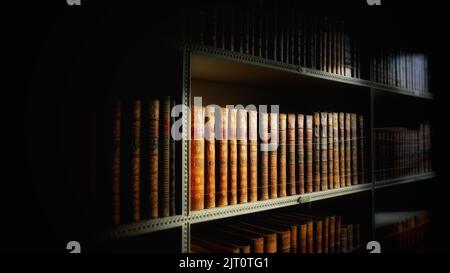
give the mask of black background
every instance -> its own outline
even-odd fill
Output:
[[[115,83],[111,80],[129,52],[142,42],[147,45],[159,43],[170,27],[175,2],[164,4],[153,2],[146,5],[124,1],[105,1],[81,0],[82,6],[68,6],[65,0],[57,1],[35,1],[31,4],[23,4],[18,11],[18,16],[11,23],[15,48],[12,54],[18,67],[18,79],[6,96],[3,116],[12,127],[4,132],[11,137],[11,142],[5,142],[12,150],[11,154],[7,153],[2,192],[5,196],[2,200],[2,229],[0,250],[22,252],[65,251],[65,244],[70,240],[89,241],[89,223],[95,220],[88,217],[90,208],[84,205],[91,197],[92,185],[88,183],[79,184],[89,171],[89,161],[74,167],[65,163],[87,156],[89,147],[89,136],[84,133],[89,127],[89,110],[109,87]],[[432,198],[436,211],[441,213],[442,217],[433,218],[433,225],[437,227],[435,236],[441,240],[432,248],[437,251],[446,251],[448,241],[446,219],[448,205],[446,195],[449,188],[446,178],[444,157],[446,120],[447,116],[445,95],[447,70],[446,63],[446,9],[439,3],[403,1],[382,1],[382,6],[368,6],[365,0],[356,1],[321,1],[307,4],[315,8],[341,13],[359,23],[354,26],[367,35],[384,39],[384,44],[389,44],[391,40],[403,47],[425,50],[432,56],[432,88],[436,98],[433,120],[435,170],[439,172],[440,177]],[[69,138],[74,143],[67,143],[62,125],[69,120],[78,120],[76,134]],[[67,110],[73,108],[86,109],[73,118]],[[153,69],[150,64],[142,63],[142,69]]]

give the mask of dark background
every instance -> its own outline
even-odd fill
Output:
[[[13,54],[19,67],[18,79],[6,98],[3,115],[12,125],[12,130],[5,130],[12,139],[6,143],[13,151],[8,154],[2,181],[7,187],[1,190],[5,196],[2,200],[2,227],[0,251],[64,251],[68,240],[79,240],[82,244],[90,240],[90,229],[95,220],[91,218],[93,208],[87,206],[95,189],[88,174],[92,167],[89,159],[91,115],[91,110],[112,85],[118,84],[116,75],[123,69],[135,72],[136,82],[131,83],[130,89],[155,88],[163,82],[149,83],[138,79],[159,69],[152,66],[151,59],[156,54],[151,49],[169,35],[175,18],[174,8],[178,3],[131,4],[126,1],[82,1],[82,6],[69,6],[62,1],[35,1],[20,8],[18,16],[11,26],[17,45]],[[444,153],[445,142],[446,112],[446,53],[444,37],[447,33],[445,26],[445,8],[439,3],[403,1],[383,1],[381,6],[368,6],[365,0],[356,1],[308,1],[311,9],[318,9],[322,12],[341,13],[351,21],[358,22],[353,25],[358,31],[386,45],[391,44],[405,48],[418,49],[428,52],[432,61],[432,87],[436,100],[433,109],[433,125],[434,169],[438,171],[440,177],[434,191],[427,196],[434,215],[441,216],[433,218],[435,242],[431,248],[436,251],[446,251],[448,241],[445,221],[448,207],[446,193],[449,187],[446,179]],[[127,59],[134,54],[143,55],[142,63],[129,68]],[[184,0],[183,5],[192,3]],[[73,130],[66,130],[73,125]]]

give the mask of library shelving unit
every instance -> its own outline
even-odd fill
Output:
[[[374,239],[377,217],[378,191],[407,186],[422,181],[426,184],[437,176],[434,172],[430,172],[381,181],[375,181],[374,166],[374,127],[388,125],[384,120],[386,117],[378,107],[383,107],[384,100],[406,101],[412,104],[431,105],[434,95],[420,93],[416,91],[388,86],[368,80],[347,77],[243,54],[196,44],[175,43],[169,46],[170,50],[177,58],[176,62],[182,87],[178,95],[183,105],[190,107],[194,96],[202,96],[204,105],[213,104],[224,105],[228,103],[241,104],[279,104],[284,112],[294,111],[304,113],[315,111],[319,107],[333,111],[351,111],[363,114],[365,118],[367,166],[366,171],[366,183],[331,190],[266,200],[196,211],[190,211],[190,141],[181,140],[181,165],[179,185],[181,199],[179,215],[127,224],[123,224],[100,232],[102,239],[108,241],[121,240],[151,233],[157,233],[167,230],[176,230],[179,244],[176,248],[183,252],[190,252],[191,233],[194,226],[206,222],[295,206],[306,207],[325,202],[331,202],[335,204],[363,193],[363,197],[350,202],[366,202],[364,214],[367,219],[367,241]],[[190,117],[183,116],[184,125],[191,124]],[[281,97],[281,92],[287,92]]]

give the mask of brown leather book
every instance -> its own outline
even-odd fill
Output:
[[[336,225],[335,223],[335,228],[336,234],[335,232],[336,253],[340,253],[342,252],[341,245],[341,233],[342,235],[341,228],[341,217],[342,216],[338,215],[334,217],[336,218],[335,219]]]
[[[328,120],[327,122],[328,114],[325,112],[321,112],[320,115],[320,155],[321,153],[320,160],[320,166],[321,172],[320,176],[321,180],[320,190],[328,190],[328,131],[327,133],[328,125]]]
[[[348,239],[348,231],[346,226],[342,226],[340,230],[341,230],[341,252],[346,253],[348,250],[348,245],[347,247]]]
[[[243,109],[239,109],[237,113],[237,124],[238,158],[238,201],[240,204],[247,203],[248,199],[248,176],[247,159],[248,153],[247,149],[248,135],[248,120],[247,111]]]
[[[170,188],[169,186],[170,194],[170,215],[172,216],[176,215],[176,145],[174,137],[170,137]],[[171,117],[170,119],[170,123],[172,126],[175,122],[175,117]],[[175,100],[171,100],[171,109],[176,106]]]
[[[159,132],[160,110],[160,104],[159,100],[151,100],[149,106],[148,112],[149,118],[149,147],[148,156],[149,172],[148,181],[150,189],[150,218],[154,219],[159,217],[158,183],[159,181]]]
[[[290,237],[291,233],[290,234],[290,229],[283,226],[278,225],[274,223],[269,223],[268,221],[260,220],[253,220],[246,222],[242,222],[242,224],[246,225],[251,228],[257,228],[264,229],[270,232],[275,232],[277,235],[277,252],[280,253],[290,253],[290,249],[291,241]]]
[[[334,253],[336,252],[335,247],[336,249],[336,216],[330,216],[329,219],[329,251],[330,253]]]
[[[351,169],[351,140],[351,116],[348,112],[345,115],[345,186],[351,186],[351,180],[352,176]]]
[[[269,199],[269,152],[266,150],[260,149],[259,155],[260,165],[261,165],[260,170],[260,185],[259,200],[265,200]],[[269,115],[266,113],[260,113],[259,119],[260,123],[260,145],[268,145],[269,129],[269,123],[268,119]]]
[[[295,137],[296,131],[296,114],[288,114],[287,119],[287,177],[287,195],[296,195],[296,148],[295,150],[296,144],[296,135]]]
[[[339,113],[339,155],[340,175],[340,187],[345,187],[346,185],[346,170],[345,163],[346,165],[345,156],[345,114],[343,113]]]
[[[333,119],[333,164],[334,178],[333,180],[334,184],[334,188],[340,188],[340,172],[339,157],[340,159],[339,152],[339,124],[338,113],[333,113],[332,117]]]
[[[193,235],[209,242],[213,242],[224,246],[233,248],[237,246],[239,249],[239,253],[251,253],[251,241],[248,239],[226,233],[216,229],[217,228],[210,229],[206,229],[200,230]]]
[[[113,139],[112,144],[112,175],[112,214],[113,224],[117,225],[121,223],[120,212],[120,178],[121,174],[120,170],[121,160],[121,149],[120,145],[121,139],[121,134],[122,104],[121,100],[116,100],[113,106],[113,118],[112,135]]]
[[[297,152],[296,157],[298,174],[297,172],[297,194],[304,194],[305,192],[305,144],[304,139],[305,141],[304,132],[304,115],[298,113],[297,118],[297,131],[296,148]]]
[[[204,153],[205,155],[204,142],[204,111],[203,107],[199,106],[194,106],[192,114],[192,126],[191,149],[191,210],[193,211],[200,210],[204,209],[204,176],[205,172],[204,170],[205,160]]]
[[[358,115],[358,164],[359,176],[358,181],[361,183],[366,183],[366,175],[365,171],[366,167],[365,148],[365,144],[364,123],[364,117],[360,115],[359,117]]]
[[[353,251],[354,246],[353,241],[354,241],[353,234],[353,228],[354,230],[353,224],[349,224],[348,226],[347,224],[347,233],[348,231],[347,240],[347,247],[348,251]]]
[[[258,139],[257,118],[257,111],[249,111],[249,144],[248,149],[249,149],[248,153],[249,159],[249,202],[254,202],[258,200],[258,142],[257,144]]]
[[[248,242],[250,246],[250,253],[264,253],[264,237],[259,235],[252,232],[248,232],[244,230],[235,229],[227,227],[223,228],[220,228],[216,229],[220,232],[219,235],[220,237],[223,234],[227,236],[231,239],[238,240],[243,243]]]
[[[287,153],[286,145],[287,135],[286,137],[287,131],[287,114],[279,114],[279,135],[278,158],[278,188],[277,192],[279,197],[285,197],[287,194],[287,169],[286,171],[287,165],[287,159],[286,161]]]
[[[229,160],[228,171],[229,169],[228,178],[229,181],[228,188],[229,193],[228,200],[229,205],[233,205],[237,204],[237,177],[238,167],[237,163],[238,159],[237,144],[237,109],[229,109],[228,136],[229,147],[228,158]]]
[[[310,193],[313,192],[313,187],[314,183],[313,176],[313,159],[314,161],[313,155],[313,151],[314,147],[313,142],[313,116],[307,114],[306,119],[306,134],[305,143],[306,141],[305,149],[306,153],[305,160],[306,165],[305,166],[306,191],[306,193]]]
[[[205,196],[204,200],[206,209],[210,208],[214,208],[216,206],[215,201],[215,191],[216,193],[215,184],[215,146],[215,107],[206,107],[205,110],[205,173]]]
[[[141,100],[134,100],[132,104],[132,119],[131,142],[132,151],[131,156],[131,195],[132,209],[131,213],[133,221],[137,222],[141,219],[140,214],[140,208],[141,204],[140,199],[140,182],[141,174],[140,170],[141,164],[140,156],[141,134]]]
[[[218,171],[219,175],[218,179],[217,200],[217,206],[219,207],[228,206],[228,117],[228,108],[221,108],[221,114],[219,118],[219,124],[221,125],[220,132],[221,134],[218,143],[219,157],[218,161],[219,165]]]
[[[230,226],[231,228],[235,228],[243,231],[250,232],[257,234],[264,237],[264,253],[276,253],[277,251],[277,234],[275,231],[262,228],[258,226],[250,225],[247,224],[242,222],[237,222],[226,226]]]
[[[351,184],[353,185],[357,185],[358,183],[358,144],[357,123],[357,115],[355,114],[351,114],[351,175]]]
[[[194,249],[205,249],[213,253],[240,253],[239,246],[230,244],[224,244],[209,240],[204,239],[200,237],[195,236],[191,236],[191,245],[198,246],[199,246],[199,248],[195,247]]]
[[[302,214],[297,212],[290,212],[288,213],[284,213],[281,215],[285,215],[290,218],[301,222],[302,223],[306,223],[307,227],[307,253],[322,253],[322,248],[323,240],[322,242],[323,235],[322,237],[323,231],[323,220],[318,217],[307,215]]]
[[[334,143],[333,132],[334,134],[333,125],[333,113],[328,113],[327,123],[328,125],[327,131],[328,135],[328,185],[328,189],[333,189],[334,187]]]
[[[269,225],[268,226],[273,228],[277,227],[281,229],[289,229],[290,233],[290,253],[297,253],[298,237],[298,226],[296,223],[292,223],[283,219],[274,217],[272,217],[269,215],[260,221],[265,222]]]
[[[322,251],[323,253],[327,253],[329,252],[330,242],[329,238],[330,228],[330,218],[328,217],[324,217],[323,220],[323,239],[322,237],[323,243]]]
[[[160,210],[160,217],[168,217],[170,214],[170,193],[169,189],[170,179],[170,101],[171,101],[170,97],[166,97],[163,101],[161,112],[161,142],[161,182],[160,186],[161,194],[160,203],[161,205]]]
[[[278,182],[277,163],[278,165],[277,159],[277,155],[279,147],[279,142],[278,138],[279,130],[279,122],[278,118],[279,118],[278,114],[272,113],[269,116],[269,130],[271,139],[271,143],[272,143],[278,148],[273,150],[269,151],[269,193],[270,199],[277,198],[278,196],[277,187],[278,189]]]
[[[289,213],[284,213],[280,214],[273,215],[286,221],[291,221],[299,225],[297,233],[300,237],[298,239],[298,245],[297,249],[302,253],[314,253],[314,240],[313,236],[314,232],[313,222],[311,219],[305,218],[295,214]]]
[[[314,113],[313,128],[314,132],[313,141],[313,167],[314,171],[313,175],[314,175],[313,181],[314,179],[314,184],[313,186],[314,192],[320,191],[321,181],[321,176],[320,178],[321,170],[321,156],[320,135],[320,113]]]

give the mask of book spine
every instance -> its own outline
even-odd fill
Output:
[[[354,243],[353,232],[353,228],[354,228],[352,224],[348,225],[347,226],[347,233],[348,231],[347,239],[348,243],[347,244],[347,248],[349,251],[353,251],[354,246],[353,241]]]
[[[113,138],[112,145],[113,152],[112,153],[112,206],[112,212],[113,224],[117,225],[121,223],[120,212],[120,202],[121,204],[120,195],[120,178],[121,174],[120,170],[121,160],[121,149],[120,145],[121,141],[121,130],[122,108],[122,104],[121,100],[117,100],[113,106],[113,119],[112,134]]]
[[[228,117],[229,119],[228,112],[228,108],[221,108],[221,113],[219,121],[220,127],[221,125],[220,131],[221,135],[219,141],[219,179],[217,199],[217,206],[219,207],[228,206]]]
[[[311,115],[307,115],[306,118],[306,169],[305,167],[306,173],[305,177],[306,179],[306,193],[310,193],[313,192],[313,186],[314,182],[313,177],[313,159],[314,161],[313,155],[313,151],[314,147],[313,142],[313,116]]]
[[[342,252],[341,247],[341,215],[340,217],[339,215],[335,217],[335,226],[336,234],[335,232],[336,242],[336,253],[340,253]]]
[[[335,216],[331,216],[329,219],[329,251],[330,253],[334,253],[336,252],[335,248],[336,246],[336,218]]]
[[[238,196],[240,204],[248,202],[248,176],[247,159],[248,153],[247,149],[248,141],[248,122],[247,111],[243,109],[239,109],[237,113],[237,128],[238,150]]]
[[[271,199],[278,197],[277,188],[278,179],[277,168],[277,152],[278,148],[276,149],[272,149],[269,153],[269,180],[270,178],[269,185],[269,194]],[[279,122],[278,118],[278,114],[272,113],[269,116],[269,129],[271,137],[271,142],[278,146],[278,122]]]
[[[339,113],[339,154],[340,174],[340,187],[345,187],[346,185],[346,170],[345,163],[346,165],[345,156],[345,114],[343,113]]]
[[[166,217],[170,215],[170,208],[169,210],[170,202],[170,194],[169,190],[170,178],[170,119],[170,97],[166,97],[163,101],[162,110],[162,116],[161,123],[162,121],[161,142],[161,197],[160,202],[161,200],[161,217]]]
[[[365,168],[366,164],[365,160],[365,144],[364,123],[364,117],[360,115],[358,118],[358,158],[359,166],[358,164],[359,176],[359,182],[362,183],[368,182],[366,181]]]
[[[297,116],[297,141],[296,143],[297,153],[296,157],[298,174],[297,193],[298,194],[304,194],[305,192],[305,147],[304,138],[305,140],[304,133],[304,115],[300,114],[298,115]]]
[[[352,171],[351,180],[351,184],[354,185],[358,184],[358,151],[357,147],[358,147],[357,126],[357,115],[355,114],[351,114],[351,166],[351,173]]]
[[[287,125],[288,129],[287,134],[287,160],[288,182],[287,187],[288,191],[288,195],[296,195],[296,148],[295,150],[296,144],[296,126],[295,128],[296,122],[296,114],[289,114],[287,118]]]
[[[313,162],[314,174],[314,192],[320,191],[321,182],[320,177],[321,158],[320,135],[320,113],[314,113],[313,127],[314,131],[313,146],[313,156],[314,164]]]
[[[313,221],[309,221],[307,224],[307,253],[314,253],[314,228]]]
[[[140,158],[141,130],[141,100],[134,100],[132,106],[132,120],[131,143],[132,148],[131,159],[131,183],[132,219],[136,222],[140,220],[140,193],[141,163]]]
[[[260,200],[265,200],[269,199],[269,186],[268,188],[269,182],[269,152],[266,150],[260,149],[260,162],[261,166],[260,177]],[[268,114],[266,113],[260,113],[259,123],[260,125],[260,142],[261,146],[268,144],[269,131],[269,127]]]
[[[257,111],[248,111],[249,119],[249,202],[253,202],[257,201],[258,197],[258,160],[257,125],[258,120],[257,119]]]
[[[303,254],[307,253],[307,225],[305,224],[301,224],[298,231],[298,253]]]
[[[334,154],[333,131],[334,133],[333,126],[333,113],[328,113],[327,121],[328,125],[327,131],[328,135],[327,146],[328,144],[328,188],[333,190],[334,186]]]
[[[170,137],[170,127],[169,127],[170,149],[170,188],[169,186],[170,194],[170,216],[172,216],[176,215],[176,145],[174,137]],[[170,110],[171,109],[172,109],[176,106],[175,100],[171,100]],[[175,122],[175,117],[171,117],[170,119],[170,123],[172,126]],[[170,116],[170,111],[169,114]]]
[[[345,116],[345,183],[346,186],[351,186],[351,180],[352,176],[351,169],[352,171],[351,164],[351,143],[351,118],[349,113],[346,113]]]
[[[333,165],[334,177],[333,181],[334,183],[334,187],[332,188],[340,188],[340,175],[339,144],[339,122],[338,113],[334,113],[332,114],[333,132]]]
[[[148,114],[149,116],[149,150],[148,157],[149,171],[150,203],[150,218],[153,219],[159,217],[158,183],[159,179],[159,134],[160,112],[160,104],[159,100],[151,100],[150,102]]]
[[[347,246],[348,240],[348,232],[347,227],[341,227],[341,252],[345,252],[344,253],[348,251],[348,244]]]
[[[315,222],[315,253],[321,253],[323,252],[322,248],[323,244],[323,221],[321,220],[319,220]]]
[[[329,243],[330,245],[329,238],[329,227],[330,229],[329,217],[325,217],[323,220],[323,243],[322,252],[324,253],[328,253],[329,251]]]
[[[205,110],[205,208],[213,208],[216,206],[215,197],[215,164],[216,160],[215,155],[215,107],[206,107]]]
[[[193,211],[200,210],[204,209],[204,197],[205,177],[204,179],[205,172],[204,168],[205,164],[205,160],[204,125],[204,108],[200,106],[194,106],[193,109],[192,121],[191,162],[191,210]]]
[[[328,116],[326,112],[321,112],[320,115],[320,146],[321,160],[320,164],[321,174],[321,190],[328,190],[328,150],[327,152],[328,146],[328,133],[327,131],[328,127],[328,123],[327,118]]]
[[[229,163],[229,172],[228,176],[229,182],[228,188],[229,192],[228,201],[229,205],[233,205],[237,204],[237,175],[238,169],[237,160],[238,162],[237,141],[237,110],[235,109],[229,109],[229,116],[228,129],[229,137],[228,135],[229,147],[229,151],[228,155]]]
[[[279,180],[278,189],[278,197],[285,197],[287,192],[286,188],[287,184],[287,174],[286,170],[287,164],[286,156],[287,152],[286,153],[287,125],[287,114],[279,114],[279,136],[278,159],[278,176]]]

